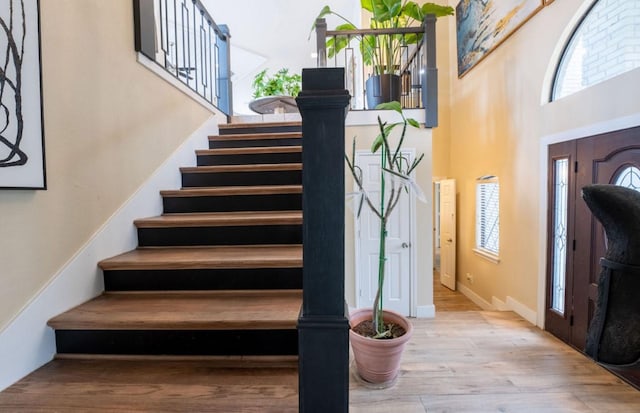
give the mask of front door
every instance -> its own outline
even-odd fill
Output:
[[[600,272],[599,260],[606,252],[606,241],[603,227],[593,216],[581,196],[581,188],[591,183],[614,184],[640,190],[640,127],[638,127],[552,145],[549,149],[549,226],[546,329],[578,349],[584,349],[588,327],[595,310],[598,277]]]
[[[383,292],[384,308],[395,311],[406,316],[410,315],[411,308],[410,291],[412,272],[412,253],[413,249],[411,229],[415,227],[415,223],[411,222],[412,210],[415,206],[415,197],[405,194],[392,212],[388,222],[388,234],[386,240],[386,253],[385,282]],[[356,221],[356,271],[357,307],[373,307],[377,286],[380,230],[379,221],[366,205],[362,209],[361,215]],[[356,162],[362,169],[363,186],[372,199],[379,199],[380,175],[380,155],[368,152],[356,152]],[[412,163],[414,154],[408,151],[404,154]]]

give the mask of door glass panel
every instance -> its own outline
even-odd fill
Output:
[[[564,315],[565,311],[565,291],[566,273],[567,255],[566,251],[567,243],[568,192],[568,171],[569,163],[567,158],[555,160],[553,169],[554,195],[553,224],[553,259],[552,278],[553,282],[552,299],[552,309]]]
[[[640,191],[640,169],[634,166],[628,166],[618,173],[615,179],[614,184],[638,191]]]

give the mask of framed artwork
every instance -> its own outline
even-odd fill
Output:
[[[539,10],[544,6],[543,0],[503,0],[497,1],[475,0],[461,0],[456,7],[458,76],[461,77],[465,74],[521,26]]]
[[[44,127],[42,111],[39,0],[1,0],[0,5],[0,188],[21,189],[46,189],[44,141]]]

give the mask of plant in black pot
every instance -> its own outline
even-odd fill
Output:
[[[380,103],[400,100],[401,86],[401,64],[403,48],[411,44],[416,44],[422,40],[422,35],[417,33],[405,34],[367,34],[356,36],[360,43],[359,48],[365,65],[371,68],[371,76],[367,79],[365,87],[367,92],[367,104],[368,108],[374,108]],[[370,29],[397,29],[420,25],[424,20],[425,16],[430,15],[441,17],[455,14],[451,6],[444,6],[433,3],[427,3],[420,5],[413,1],[401,0],[361,0],[361,8],[371,14]],[[353,37],[347,36],[336,36],[327,38],[327,57],[331,58],[344,49],[348,47]],[[317,18],[334,15],[345,22],[336,27],[337,31],[357,30],[357,26],[341,15],[331,10],[330,6],[324,6]]]

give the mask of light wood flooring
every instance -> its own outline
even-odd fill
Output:
[[[436,319],[413,319],[414,334],[405,351],[400,374],[394,387],[373,391],[352,376],[350,387],[350,413],[519,412],[640,412],[640,393],[586,357],[511,312],[484,312],[459,293],[444,289],[434,284],[434,300],[437,310]],[[290,367],[285,363],[280,369],[249,368],[257,362],[249,360],[247,369],[222,370],[219,360],[187,363],[125,360],[114,361],[57,360],[0,394],[0,412],[284,412],[297,412],[297,373],[294,362]]]
[[[434,276],[434,303],[436,307],[436,319],[413,319],[414,333],[405,350],[399,376],[393,387],[381,390],[371,390],[352,375],[350,389],[350,413],[400,412],[405,413],[467,412],[471,413],[496,412],[599,412],[640,412],[640,392],[624,382],[580,353],[511,312],[485,312],[461,294],[447,289]]]

